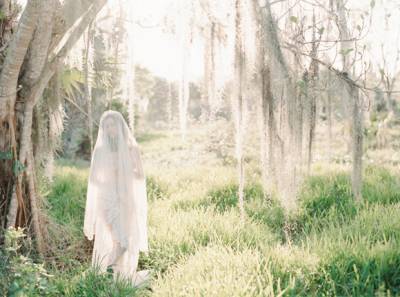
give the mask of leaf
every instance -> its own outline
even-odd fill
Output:
[[[298,18],[295,16],[290,16],[290,21],[297,24],[298,22]]]
[[[26,169],[25,165],[23,164],[18,160],[16,160],[13,165],[13,172],[16,177],[18,175]]]
[[[306,82],[303,80],[298,80],[297,83],[298,87],[303,91],[305,90],[306,86]]]
[[[12,152],[10,151],[0,151],[0,160],[11,160],[12,158]]]

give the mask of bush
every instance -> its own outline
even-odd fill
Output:
[[[378,291],[393,294],[390,296],[398,296],[400,293],[400,253],[397,248],[392,250],[386,250],[373,254],[355,254],[348,251],[344,252],[340,252],[331,259],[322,265],[313,280],[315,290],[334,296],[376,296]]]
[[[388,204],[392,204],[400,202],[400,180],[398,176],[394,176],[388,169],[381,167],[372,166],[368,166],[365,170],[365,174],[363,187],[362,192],[363,198],[366,202],[371,203],[377,203],[385,205]]]
[[[364,181],[362,190],[363,202],[359,205],[355,202],[351,192],[351,184],[350,179],[347,174],[342,173],[331,175],[326,175],[312,176],[307,179],[304,184],[300,194],[299,211],[295,219],[303,232],[307,233],[316,228],[322,229],[331,224],[344,224],[352,220],[360,209],[365,208],[367,204],[376,204],[385,205],[400,202],[400,184],[399,179],[391,174],[388,170],[383,168],[370,166],[366,168],[364,175]]]
[[[306,233],[315,228],[322,228],[332,222],[336,222],[342,224],[350,220],[356,215],[357,211],[356,205],[351,193],[351,187],[349,178],[344,174],[335,174],[337,175],[323,176],[312,176],[306,181],[300,193],[299,206],[299,212],[296,219],[300,228]]]
[[[203,294],[209,296],[267,296],[271,295],[294,296],[400,296],[400,253],[400,220],[399,187],[398,178],[387,169],[371,167],[365,169],[363,192],[364,202],[358,204],[353,201],[349,176],[343,173],[312,176],[305,181],[300,193],[298,213],[286,218],[282,208],[274,198],[264,194],[260,184],[250,184],[245,187],[245,210],[250,220],[242,222],[239,215],[237,194],[238,188],[231,177],[226,178],[228,170],[224,168],[206,176],[210,169],[204,166],[199,174],[199,168],[180,170],[176,169],[177,174],[161,180],[162,171],[147,178],[149,209],[149,233],[150,249],[148,255],[140,255],[139,269],[151,269],[158,275],[152,282],[152,296],[183,296]],[[137,294],[132,287],[123,283],[114,283],[111,274],[100,275],[87,268],[88,263],[82,260],[75,269],[56,271],[48,284],[49,291],[56,288],[59,296],[120,296]],[[50,201],[52,215],[64,225],[72,224],[80,230],[85,198],[87,171],[64,167],[58,171],[54,186],[49,195]],[[284,230],[289,232],[293,240],[285,245],[281,242]],[[72,233],[77,241],[82,239],[82,234]],[[0,271],[6,271],[10,268],[0,265]],[[73,200],[69,206],[68,198]]]
[[[17,229],[11,228],[5,231],[5,241],[4,250],[0,253],[1,263],[1,290],[2,296],[53,296],[58,295],[55,293],[56,289],[51,282],[52,275],[47,272],[43,263],[36,263],[29,257],[21,252],[24,242],[25,235],[23,229]]]
[[[192,255],[201,247],[214,244],[218,244],[229,247],[235,250],[241,250],[247,248],[252,248],[256,249],[261,248],[265,245],[276,241],[276,237],[264,226],[250,221],[242,223],[235,210],[227,211],[223,213],[215,213],[213,210],[200,208],[187,211],[180,210],[179,212],[168,210],[161,206],[152,208],[151,220],[150,224],[155,227],[149,229],[150,249],[148,257],[143,258],[141,267],[161,272],[165,272],[168,268]]]

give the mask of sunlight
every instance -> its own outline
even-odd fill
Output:
[[[168,19],[173,20],[177,18],[179,6],[177,0],[152,0],[148,1],[142,0],[110,0],[107,5],[109,9],[117,12],[119,5],[123,5],[129,14],[127,22],[133,22],[133,24],[129,24],[130,30],[134,30],[134,41],[128,41],[131,45],[135,61],[141,65],[147,67],[153,72],[171,81],[178,80],[180,76],[180,56],[179,35],[167,32],[175,29],[170,26],[172,25]],[[202,60],[198,58],[201,57],[202,43],[195,40],[190,47],[192,54],[190,60],[189,74],[190,80],[196,81],[202,76]]]
[[[0,0],[0,296],[144,296],[153,297],[186,296],[228,297],[250,296],[399,296],[400,287],[400,5],[398,0]]]

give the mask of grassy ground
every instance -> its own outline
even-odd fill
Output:
[[[275,200],[263,194],[257,173],[248,175],[246,190],[246,220],[242,223],[237,208],[235,171],[228,150],[232,145],[228,134],[221,145],[216,139],[224,139],[217,130],[208,134],[199,129],[185,143],[175,134],[163,134],[145,135],[140,138],[148,181],[149,201],[149,229],[150,251],[148,256],[141,255],[139,266],[154,271],[150,287],[136,291],[126,283],[114,282],[110,274],[98,275],[89,269],[91,244],[83,238],[82,227],[88,170],[88,163],[60,160],[54,182],[46,187],[46,206],[52,243],[52,255],[41,269],[28,258],[23,266],[17,252],[18,234],[9,234],[9,250],[0,254],[4,259],[0,267],[0,272],[5,276],[2,281],[3,293],[11,284],[16,296],[119,296],[400,296],[400,180],[396,170],[369,165],[365,168],[364,201],[358,205],[351,199],[348,175],[342,166],[322,163],[314,167],[313,175],[306,180],[301,190],[299,210],[290,218],[289,224],[285,224],[283,211]],[[257,162],[249,158],[249,168]],[[21,249],[29,250],[25,243]],[[23,291],[27,295],[16,295]],[[208,142],[201,141],[208,137]]]

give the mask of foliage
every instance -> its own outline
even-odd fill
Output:
[[[1,265],[1,292],[3,296],[10,296],[14,297],[21,296],[54,296],[55,292],[55,288],[51,282],[52,275],[46,270],[43,263],[36,263],[29,257],[21,253],[22,244],[24,244],[23,239],[25,236],[23,229],[17,229],[11,228],[6,230],[5,237],[4,251],[0,251]]]
[[[4,250],[0,251],[0,276],[0,292],[2,296],[16,297],[30,296],[28,297],[55,296],[68,296],[72,297],[79,296],[122,296],[134,296],[137,290],[125,280],[118,279],[116,282],[111,273],[101,273],[96,269],[84,269],[78,264],[68,277],[69,281],[66,283],[66,270],[63,275],[59,275],[56,270],[54,274],[46,267],[44,262],[40,263],[34,260],[30,257],[22,253],[21,248],[24,243],[23,238],[25,238],[24,230],[9,228],[5,234],[5,243]]]
[[[148,199],[149,201],[153,201],[159,199],[167,198],[168,196],[168,192],[167,187],[163,184],[160,183],[156,178],[152,176],[148,176],[146,179],[146,183]]]
[[[139,98],[150,98],[153,96],[155,84],[155,79],[151,72],[146,68],[145,68],[138,65],[135,68],[135,89],[136,93]],[[166,91],[165,94],[167,93]]]
[[[285,217],[283,210],[274,197],[265,194],[257,179],[248,183],[245,188],[245,205],[247,217],[242,222],[237,207],[237,185],[234,181],[235,171],[230,167],[214,164],[210,165],[182,167],[181,151],[177,150],[180,167],[169,163],[151,168],[151,161],[146,162],[147,186],[149,197],[149,253],[140,255],[139,269],[152,269],[154,277],[151,281],[151,290],[136,291],[127,284],[113,281],[111,274],[98,274],[89,269],[91,249],[82,250],[87,254],[73,265],[61,265],[62,260],[66,263],[75,257],[82,246],[58,251],[66,256],[56,256],[58,262],[49,272],[54,276],[48,278],[47,291],[57,290],[58,296],[184,296],[200,294],[207,296],[344,296],[395,296],[400,294],[400,222],[399,177],[392,169],[368,165],[364,170],[363,203],[353,203],[348,173],[340,170],[333,170],[313,175],[306,179],[301,189],[298,210],[292,217]],[[54,181],[47,196],[49,216],[64,227],[59,231],[66,240],[78,242],[83,240],[82,224],[87,178],[88,161],[75,164],[65,160],[59,163]],[[142,149],[146,151],[145,158],[152,159],[154,151],[161,154],[156,158],[163,158],[162,152],[170,150],[172,145],[179,146],[175,139],[166,135],[143,142]],[[0,271],[3,275],[10,267],[0,265]],[[284,234],[285,228],[291,228],[288,234]],[[290,242],[285,239],[289,234]]]

